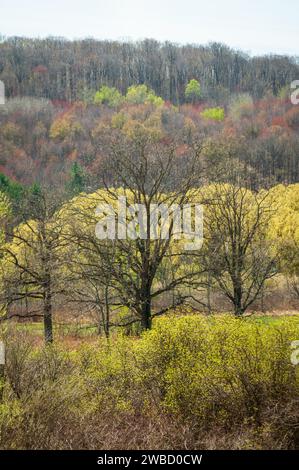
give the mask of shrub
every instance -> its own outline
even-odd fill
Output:
[[[197,316],[185,317],[176,320],[167,318],[160,319],[153,330],[145,334],[140,342],[136,345],[138,362],[146,387],[160,399],[164,407],[171,413],[176,413],[183,418],[196,422],[201,419],[201,425],[210,425],[216,421],[222,424],[234,423],[238,420],[253,419],[258,421],[262,409],[279,399],[297,392],[297,383],[290,357],[290,342],[299,336],[299,322],[294,320],[277,321],[272,325],[254,322],[247,319],[242,320],[226,316],[207,318]]]
[[[100,340],[95,344],[82,346],[77,350],[69,352],[58,346],[37,347],[29,333],[17,330],[6,335],[7,351],[7,379],[0,411],[0,448],[49,449],[77,448],[94,449],[190,448],[295,448],[298,444],[297,430],[299,418],[297,407],[299,394],[296,370],[290,360],[290,342],[299,338],[299,320],[293,317],[268,321],[264,319],[240,318],[224,315],[206,317],[198,316],[171,317],[155,320],[153,329],[144,333],[140,339],[126,337],[119,333],[112,336],[109,341]]]
[[[201,112],[201,117],[204,117],[202,118],[207,119],[215,121],[223,121],[225,117],[224,109],[219,107],[215,107],[217,108],[208,108]]]
[[[123,97],[119,91],[115,88],[114,87],[102,86],[99,91],[96,92],[94,98],[94,103],[97,104],[104,104],[112,108],[115,107],[119,106],[122,102],[123,101]]]
[[[144,84],[140,85],[133,85],[129,87],[127,91],[126,98],[127,103],[132,104],[151,104],[155,106],[160,106],[164,104],[164,100],[160,97],[155,94],[153,90],[150,89]]]
[[[187,102],[190,102],[194,104],[200,100],[201,96],[201,88],[200,84],[197,80],[193,79],[191,79],[186,86],[185,91],[185,97]]]

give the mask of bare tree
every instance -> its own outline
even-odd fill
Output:
[[[266,190],[262,195],[256,195],[240,185],[217,184],[212,187],[208,194],[202,196],[207,206],[205,213],[205,237],[206,243],[204,249],[199,256],[203,265],[208,260],[207,268],[219,289],[232,304],[235,315],[241,316],[261,294],[266,281],[276,275],[277,271],[276,258],[272,255],[268,242],[264,238],[272,211],[270,199]]]
[[[171,216],[166,238],[159,236],[153,240],[151,236],[151,225],[152,205],[171,208],[175,205],[181,206],[190,201],[192,189],[199,186],[201,175],[201,145],[185,146],[183,154],[179,156],[176,142],[158,142],[144,131],[129,137],[117,132],[114,136],[110,135],[105,148],[107,154],[104,183],[107,194],[107,202],[118,199],[119,192],[110,188],[120,188],[127,201],[127,205],[133,204],[144,205],[144,236],[133,239],[126,237],[116,239],[115,245],[106,243],[103,253],[119,299],[133,314],[133,321],[140,320],[142,329],[150,329],[153,316],[161,315],[174,307],[183,303],[188,297],[186,289],[201,271],[191,263],[193,252],[186,252],[178,243],[174,251],[174,222]],[[158,309],[159,299],[167,293],[173,293],[172,302]],[[173,275],[161,282],[161,274],[167,263]],[[110,256],[114,249],[114,257]],[[156,306],[153,311],[153,302]]]
[[[71,205],[68,214],[72,216],[69,221],[68,232],[64,236],[68,242],[67,255],[65,264],[67,271],[67,276],[71,281],[71,288],[67,293],[66,298],[69,303],[79,306],[81,311],[89,314],[96,319],[99,334],[103,331],[108,339],[113,313],[121,306],[118,297],[114,288],[111,270],[108,268],[114,259],[113,245],[109,251],[110,257],[108,263],[106,263],[105,250],[105,243],[99,240],[95,236],[95,228],[97,220],[95,216],[94,210],[85,210]],[[84,217],[84,227],[77,223],[79,216]],[[91,195],[83,197],[89,200],[95,198]]]

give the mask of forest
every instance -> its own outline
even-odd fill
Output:
[[[0,108],[0,337],[6,348],[5,372],[0,377],[0,449],[299,449],[298,410],[299,389],[297,351],[292,345],[299,341],[299,106],[291,103],[291,82],[299,77],[299,62],[290,56],[250,56],[215,42],[206,46],[166,44],[151,40],[124,42],[91,40],[69,41],[61,38],[33,39],[14,37],[0,39],[0,80],[4,82],[7,100]],[[203,212],[203,243],[196,249],[186,249],[186,240],[176,236],[174,215],[170,215],[164,239],[160,208],[186,205],[190,210],[190,225],[195,226],[194,206],[199,204]],[[127,200],[125,222],[134,227],[136,236],[109,237],[109,214],[98,211],[101,207],[116,209],[120,197]],[[159,207],[158,236],[152,237],[150,222],[152,203]],[[140,236],[142,225],[131,207],[144,207],[145,237]],[[106,235],[100,239],[95,234],[99,223]]]
[[[90,39],[71,41],[61,38],[33,39],[18,37],[2,38],[0,44],[0,79],[6,83],[8,96],[25,95],[48,98],[52,100],[75,101],[83,98],[92,99],[91,91],[96,91],[103,85],[114,87],[124,94],[129,86],[145,83],[158,95],[174,104],[182,104],[185,100],[184,90],[187,82],[193,78],[199,80],[203,87],[203,95],[206,99],[222,102],[233,93],[249,92],[255,99],[261,98],[267,93],[277,94],[294,80],[298,79],[298,60],[294,57],[277,55],[252,57],[241,51],[236,51],[221,43],[214,43],[204,46],[190,44],[182,46],[169,42],[161,43],[152,39],[135,42],[102,41]]]

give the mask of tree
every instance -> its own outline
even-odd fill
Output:
[[[199,257],[203,263],[207,260],[211,276],[220,290],[233,306],[235,315],[240,316],[259,298],[266,281],[277,274],[277,267],[276,258],[271,250],[271,246],[266,239],[266,233],[272,213],[272,203],[267,190],[259,194],[255,194],[238,184],[232,185],[219,183],[205,189],[202,196],[206,204],[205,215],[205,238],[207,242],[205,249],[200,252]]]
[[[67,243],[65,250],[64,276],[72,280],[71,288],[66,295],[66,300],[70,305],[79,306],[80,313],[87,313],[96,319],[99,334],[102,330],[108,339],[113,314],[115,310],[121,306],[113,284],[110,267],[114,260],[114,244],[109,250],[109,260],[105,255],[107,241],[99,240],[95,235],[95,228],[98,221],[95,212],[98,204],[102,203],[101,190],[95,193],[89,194],[82,193],[64,205],[61,211],[61,222],[63,226],[63,236]]]
[[[151,205],[155,204],[161,208],[166,207],[181,206],[189,201],[190,191],[199,184],[201,165],[200,153],[202,148],[198,144],[185,149],[184,154],[178,158],[176,142],[156,142],[147,133],[128,136],[118,131],[113,136],[109,135],[104,182],[107,193],[105,202],[117,204],[120,191],[126,198],[127,210],[131,204],[142,205],[144,212],[144,236],[117,238],[113,244],[107,242],[103,254],[121,303],[134,315],[132,321],[140,320],[142,329],[150,329],[153,316],[161,315],[188,299],[187,287],[198,274],[199,269],[190,262],[195,253],[186,251],[180,243],[174,240],[174,223],[171,217],[167,230],[168,238],[158,237],[154,240],[151,234]],[[167,306],[159,307],[159,299],[167,294],[172,294],[172,299]],[[162,271],[170,273],[161,283]],[[153,302],[156,306],[153,311]],[[118,192],[114,188],[120,188]],[[110,251],[113,250],[113,258]]]
[[[186,86],[185,91],[185,97],[187,101],[192,103],[193,104],[198,103],[201,97],[201,88],[200,84],[197,80],[193,79],[191,80],[190,80]]]
[[[100,89],[100,90],[95,93],[94,99],[94,103],[97,104],[103,104],[113,108],[118,106],[122,103],[123,99],[122,95],[121,94],[116,88],[103,85]]]
[[[46,191],[37,188],[28,201],[31,217],[14,229],[11,238],[2,248],[2,286],[1,300],[4,310],[23,300],[32,301],[32,311],[26,309],[25,316],[36,316],[40,310],[44,325],[45,342],[50,344],[53,340],[53,328],[52,323],[53,301],[56,296],[64,291],[66,279],[60,276],[65,244],[61,236],[62,226],[57,210],[61,202],[57,194],[50,194]],[[29,213],[28,206],[25,213]]]
[[[6,224],[8,219],[11,214],[11,204],[7,196],[1,190],[0,193],[0,244],[1,250],[2,250],[6,235]],[[3,261],[0,257],[0,261],[2,262]]]
[[[233,95],[230,101],[229,110],[229,116],[230,116],[232,120],[238,121],[239,120],[243,117],[250,117],[252,114],[254,110],[254,105],[252,97],[247,93],[242,93],[244,94],[239,94]]]
[[[67,186],[69,190],[72,195],[75,195],[81,192],[85,189],[86,181],[86,175],[84,170],[78,162],[75,162],[72,166],[71,171],[71,175],[70,180],[67,185]]]
[[[223,121],[225,117],[224,109],[219,107],[215,107],[217,108],[208,108],[204,110],[201,114],[201,116],[205,119],[207,119],[217,121]]]
[[[184,101],[186,77],[197,77],[204,82],[206,95],[211,99],[223,102],[223,97],[233,92],[250,92],[254,98],[260,98],[269,90],[276,95],[282,88],[298,78],[298,64],[295,57],[279,56],[251,57],[241,51],[237,51],[218,43],[212,43],[205,46],[199,45],[178,45],[168,42],[162,43],[147,39],[133,43],[125,41],[110,41],[89,39],[70,41],[59,38],[35,39],[17,38],[5,38],[1,45],[0,70],[0,79],[5,83],[7,96],[11,97],[21,93],[25,96],[43,96],[52,100],[73,101],[82,98],[82,90],[98,90],[105,80],[105,86],[114,87],[124,93],[132,83],[146,83],[164,99],[176,103]]]
[[[0,190],[3,198],[3,193],[6,194],[11,202],[12,208],[15,213],[22,197],[24,197],[25,188],[19,183],[12,180],[2,173],[0,173]]]
[[[162,98],[158,96],[144,84],[140,85],[133,85],[128,88],[126,96],[126,101],[131,104],[152,104],[155,106],[161,106],[164,102]]]
[[[275,210],[272,215],[267,234],[267,238],[273,246],[273,254],[278,258],[279,269],[286,277],[291,287],[294,294],[299,298],[299,184],[289,185],[290,186],[281,185],[277,185],[270,190],[270,195],[272,199]]]

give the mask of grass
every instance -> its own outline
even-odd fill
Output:
[[[73,343],[75,346],[85,341],[90,342],[96,341],[99,337],[97,327],[84,322],[80,323],[74,321],[70,321],[67,323],[57,322],[53,321],[53,327],[54,339],[60,344],[68,344]],[[288,319],[295,324],[299,323],[299,315],[293,314],[281,315],[269,314],[255,314],[253,315],[245,316],[240,319],[243,322],[254,324],[273,325],[279,325],[286,319]],[[42,343],[44,335],[44,329],[43,322],[29,322],[15,323],[16,328],[20,331],[28,332],[31,335],[40,343]],[[112,328],[111,331],[112,336],[120,332],[125,331],[120,328]],[[206,316],[207,322],[213,322],[216,315]],[[179,317],[183,315],[183,313],[179,311]],[[126,309],[123,313],[127,313]],[[156,320],[155,319],[153,323],[154,325]]]

